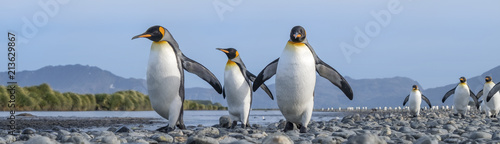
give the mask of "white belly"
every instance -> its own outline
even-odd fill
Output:
[[[277,102],[281,112],[288,121],[296,123],[300,123],[305,121],[306,125],[309,120],[312,113],[313,106],[314,104],[313,97],[316,79],[315,61],[311,52],[306,46],[298,46],[288,43],[280,58],[277,69],[276,76],[276,94]]]
[[[251,92],[250,87],[243,76],[238,66],[236,64],[232,65],[227,65],[224,75],[224,87],[226,98],[228,105],[228,110],[232,120],[237,121],[241,121],[242,123],[246,123],[250,108],[251,104]]]
[[[487,83],[485,83],[483,87],[483,102],[485,102],[485,105],[489,108],[493,115],[497,115],[500,110],[500,94],[498,92],[494,94],[494,96],[489,100],[491,101],[487,102],[485,100],[490,90],[494,87],[495,83],[491,82]]]
[[[419,113],[422,100],[421,99],[421,92],[419,91],[414,91],[416,92],[412,92],[410,93],[409,102],[409,107],[411,112],[419,114],[417,113]]]
[[[469,102],[470,93],[469,92],[469,88],[464,84],[460,84],[456,87],[454,95],[454,101],[455,109],[460,113],[464,113],[467,111],[467,107]]]
[[[147,86],[151,104],[153,108],[158,114],[167,119],[169,119],[169,114],[178,115],[179,110],[182,105],[182,100],[179,94],[180,83],[181,75],[179,70],[177,61],[176,56],[172,48],[166,43],[153,43],[150,54],[147,70]],[[169,113],[173,110],[174,113]]]

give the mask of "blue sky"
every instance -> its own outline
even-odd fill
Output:
[[[226,56],[215,48],[233,47],[238,50],[249,70],[256,74],[265,66],[280,55],[289,37],[289,32],[292,27],[298,25],[305,27],[310,44],[314,47],[320,58],[338,70],[341,74],[355,79],[368,78],[383,78],[399,76],[408,77],[417,81],[425,88],[429,88],[457,82],[460,76],[470,77],[479,75],[492,68],[499,65],[500,43],[500,1],[461,1],[451,0],[441,1],[421,0],[335,1],[318,0],[314,1],[280,0],[270,1],[254,0],[164,1],[107,1],[42,0],[38,1],[2,1],[0,7],[0,33],[14,32],[18,34],[17,70],[35,70],[48,65],[82,64],[96,66],[126,78],[145,78],[150,45],[150,41],[145,39],[129,40],[134,36],[143,32],[152,25],[160,25],[166,27],[173,35],[185,55],[207,66],[222,82]],[[185,87],[210,87],[194,75],[188,73]],[[342,43],[355,47],[346,50],[357,52],[347,56],[342,49]],[[381,23],[374,14],[390,14],[390,20],[384,17]],[[369,41],[355,41],[361,34],[356,29],[364,33]],[[6,65],[6,54],[2,54],[0,58]],[[5,35],[0,42],[6,45]]]

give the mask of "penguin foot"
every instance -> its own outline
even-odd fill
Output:
[[[301,125],[300,128],[300,133],[307,133],[307,128]]]
[[[287,132],[289,130],[293,130],[294,128],[294,124],[290,122],[287,121],[284,129],[284,132]]]
[[[170,128],[168,124],[167,126],[161,127],[156,130],[157,131],[165,133],[171,132],[171,131],[175,130],[175,127],[172,128],[171,126]]]
[[[237,126],[237,121],[233,121],[233,122],[230,128],[233,129]]]
[[[177,124],[177,127],[183,130],[187,129],[186,128],[184,124]]]

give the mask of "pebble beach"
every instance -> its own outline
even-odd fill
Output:
[[[177,129],[168,133],[159,132],[147,127],[159,123],[158,119],[138,118],[87,118],[68,120],[59,120],[55,118],[21,118],[17,121],[18,129],[14,135],[8,135],[8,130],[2,129],[0,133],[0,143],[29,144],[56,143],[98,143],[107,144],[132,143],[136,144],[163,143],[215,144],[220,143],[235,143],[239,144],[252,143],[281,143],[285,144],[294,143],[302,144],[319,143],[345,143],[349,144],[362,143],[384,144],[409,143],[425,144],[452,143],[500,143],[500,124],[498,118],[488,118],[483,114],[477,112],[471,112],[464,118],[455,117],[450,110],[430,110],[422,111],[419,117],[413,117],[404,111],[368,111],[358,112],[348,112],[346,116],[341,119],[332,118],[328,121],[313,121],[308,124],[308,133],[301,133],[297,130],[283,132],[285,120],[277,121],[268,125],[253,124],[251,128],[242,129],[238,126],[233,129],[225,127],[230,121],[228,117],[222,116],[218,124],[211,126],[188,126],[186,130]],[[2,121],[2,125],[7,124]]]

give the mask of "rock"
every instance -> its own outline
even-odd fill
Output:
[[[209,137],[201,135],[194,135],[196,136],[189,137],[186,143],[189,144],[219,144],[219,143],[216,139]]]
[[[399,132],[406,133],[410,133],[415,131],[411,128],[406,126],[402,127],[399,129]]]
[[[116,132],[117,130],[117,128],[113,127],[111,127],[107,129],[107,131]]]
[[[81,130],[76,128],[72,128],[68,131],[71,132],[79,132]]]
[[[281,133],[277,133],[270,135],[263,139],[262,144],[294,144],[294,143],[288,136]]]
[[[53,140],[49,139],[51,138],[39,136],[36,136],[29,139],[29,140],[24,143],[27,144],[54,144],[58,143],[57,141]]]
[[[331,137],[318,137],[314,139],[313,138],[312,143],[330,144],[333,144],[342,143],[335,140]]]
[[[125,126],[122,126],[122,127],[115,131],[115,133],[125,133],[126,131],[126,133],[134,131],[129,128]]]
[[[227,128],[231,127],[232,123],[230,117],[226,115],[222,116],[219,118],[219,126],[223,128]]]
[[[36,116],[29,113],[21,113],[15,116],[22,116],[31,117]]]
[[[340,129],[342,130],[336,131],[338,132],[334,132],[333,131],[332,136],[338,136],[346,139],[350,137],[348,136],[355,135],[356,133],[350,130]]]
[[[359,135],[355,135],[348,138],[347,144],[363,144],[367,143],[372,144],[386,144],[386,141],[385,141],[381,139],[377,136],[372,134],[361,134]]]
[[[150,137],[154,140],[160,142],[172,143],[174,141],[173,137],[167,134],[156,134]]]
[[[35,134],[36,132],[37,131],[31,128],[27,128],[23,130],[22,130],[21,134]]]
[[[491,139],[492,137],[492,135],[488,133],[484,132],[472,132],[469,137],[471,139],[481,139],[479,138]]]
[[[61,139],[62,142],[69,143],[86,144],[90,144],[90,142],[85,138],[84,137],[82,134],[78,133],[72,133],[67,137],[63,137],[65,138]]]
[[[217,128],[211,127],[205,127],[207,128],[203,128],[203,129],[198,131],[197,133],[196,131],[196,135],[209,136],[213,137],[215,136],[219,136],[219,130]]]
[[[387,127],[387,126],[383,128],[382,129],[380,134],[383,136],[390,136],[392,133],[392,129],[391,131],[390,127]]]
[[[11,135],[6,135],[4,138],[6,143],[12,143],[16,141],[16,137],[15,137]]]

